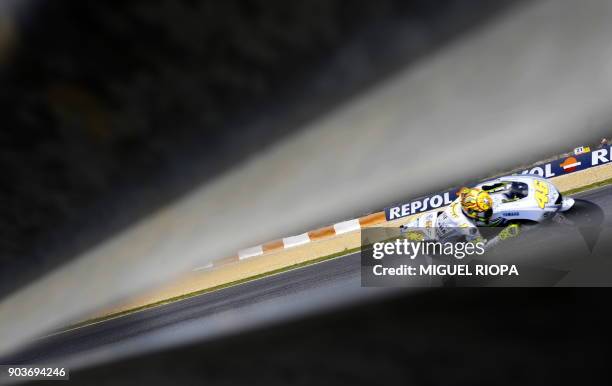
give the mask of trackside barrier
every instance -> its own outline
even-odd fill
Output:
[[[612,156],[612,148],[610,146],[590,152],[578,155],[570,156],[566,158],[540,164],[536,164],[529,168],[513,174],[532,174],[547,178],[557,177],[584,170],[611,162]],[[385,216],[387,221],[391,221],[404,217],[443,207],[451,203],[457,196],[457,190],[461,187],[455,187],[451,189],[385,208]]]

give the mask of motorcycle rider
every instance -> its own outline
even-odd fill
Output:
[[[503,218],[492,219],[494,201],[489,193],[481,188],[472,188],[462,187],[458,193],[458,198],[436,216],[436,238],[441,242],[449,242],[466,241],[474,243],[485,242],[487,248],[492,247],[500,241],[517,236],[520,232],[520,225],[515,223],[505,224]],[[499,234],[490,240],[485,240],[478,227],[490,227],[507,225]],[[424,235],[417,230],[412,230],[408,224],[401,229],[407,232],[406,237],[413,241],[423,240]]]

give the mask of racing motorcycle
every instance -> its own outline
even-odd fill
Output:
[[[563,196],[555,186],[548,180],[539,176],[527,174],[504,176],[479,183],[475,187],[481,188],[489,193],[493,200],[491,218],[485,223],[477,223],[480,229],[488,227],[501,227],[514,223],[530,226],[552,221],[563,224],[572,225],[597,222],[597,214],[594,215],[593,204],[586,201]],[[400,227],[401,233],[405,234],[416,228],[424,234],[424,240],[439,240],[443,231],[437,227],[437,220],[440,212],[428,212]],[[580,212],[579,216],[575,212]]]
[[[546,179],[535,175],[523,175],[519,176],[505,176],[481,183],[476,186],[488,192],[493,200],[493,212],[489,222],[495,225],[503,225],[509,222],[524,222],[539,223],[553,218],[557,214],[569,211],[577,202],[572,198],[564,197],[552,183]]]

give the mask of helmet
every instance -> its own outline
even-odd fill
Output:
[[[491,217],[493,201],[490,194],[480,188],[470,188],[464,187],[459,191],[459,195],[463,213],[468,217],[479,220],[487,220]]]

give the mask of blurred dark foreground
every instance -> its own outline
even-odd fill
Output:
[[[304,123],[392,72],[478,25],[516,1],[378,1],[315,0],[311,1],[207,1],[169,0],[112,2],[57,0],[4,1],[0,9],[0,165],[0,298],[127,226],[162,205],[263,150]]]
[[[420,293],[353,307],[336,312],[280,326],[275,326],[243,335],[119,362],[71,374],[71,383],[87,385],[175,384],[188,385],[284,385],[343,384],[366,385],[376,384],[409,385],[528,385],[579,384],[600,385],[609,384],[608,363],[609,342],[611,337],[612,314],[607,311],[607,298],[611,291],[564,289],[481,289],[452,288]]]

